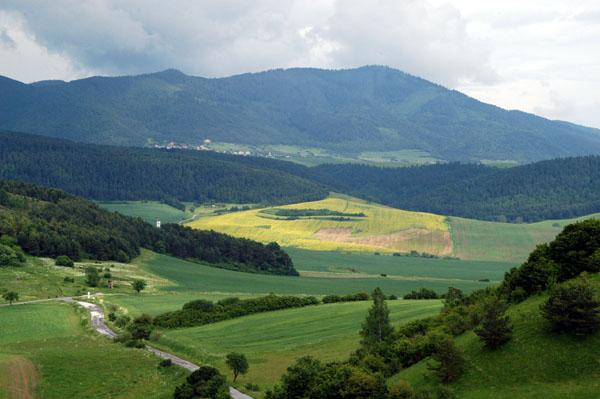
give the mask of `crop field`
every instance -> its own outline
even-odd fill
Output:
[[[349,273],[375,275],[386,274],[390,277],[395,276],[468,280],[476,280],[487,279],[498,282],[502,280],[505,272],[518,264],[514,263],[487,261],[466,261],[454,259],[432,258],[382,255],[378,256],[368,253],[321,251],[316,251],[293,248],[285,248],[286,252],[290,255],[294,263],[295,268],[301,272],[308,271],[334,273]]]
[[[114,212],[118,212],[129,216],[140,217],[148,223],[155,225],[159,219],[162,223],[174,223],[189,216],[188,212],[184,212],[165,204],[154,201],[103,201],[96,203],[100,206]]]
[[[523,262],[536,245],[551,241],[557,234],[561,232],[563,227],[577,221],[596,217],[600,217],[600,213],[578,218],[559,220],[553,220],[527,224],[502,223],[481,221],[452,217],[448,218],[451,228],[455,251],[455,255],[461,259],[470,260],[489,260],[493,261],[502,260],[510,262]]]
[[[186,372],[178,368],[161,371],[156,367],[161,359],[147,352],[123,347],[93,333],[89,325],[89,314],[82,309],[62,302],[51,302],[39,304],[17,305],[0,307],[0,369],[2,373],[0,380],[0,397],[12,397],[16,389],[26,394],[23,398],[32,397],[33,387],[37,383],[37,390],[48,399],[117,397],[124,398],[172,398],[173,388],[185,378]],[[17,385],[12,377],[11,384],[5,384],[3,379],[12,376],[21,380]]]
[[[467,292],[493,285],[493,282],[482,282],[470,280],[430,278],[426,277],[383,277],[379,275],[353,276],[346,276],[336,272],[334,276],[316,277],[292,277],[243,273],[205,266],[162,255],[155,256],[142,262],[143,268],[178,284],[170,287],[161,287],[162,290],[171,291],[208,293],[212,292],[232,294],[242,293],[259,294],[275,293],[280,294],[297,294],[318,295],[355,293],[361,291],[371,291],[379,285],[386,293],[400,296],[423,287],[427,287],[441,293],[447,291],[448,286],[457,287]]]
[[[210,229],[240,237],[245,237],[264,242],[277,241],[279,245],[318,250],[347,250],[372,252],[381,251],[393,252],[397,251],[406,252],[412,250],[442,255],[451,253],[452,249],[449,230],[444,217],[427,213],[409,212],[383,206],[331,197],[325,200],[282,206],[276,209],[320,209],[351,214],[362,214],[366,216],[342,218],[347,220],[332,220],[336,218],[300,218],[293,221],[274,217],[261,209],[232,213],[215,217],[205,218],[192,222],[188,226],[200,229]]]
[[[271,384],[279,380],[280,375],[296,358],[306,355],[311,355],[326,361],[346,359],[351,352],[357,348],[360,340],[358,332],[372,301],[312,306],[300,309],[292,309],[258,314],[198,327],[166,331],[158,346],[174,351],[193,361],[210,363],[220,368],[224,373],[228,373],[223,362],[225,355],[232,351],[242,352],[248,357],[250,365],[249,374],[239,377],[238,383],[250,382],[261,384]],[[391,322],[395,325],[437,313],[442,306],[440,301],[407,301],[387,301],[390,311]]]

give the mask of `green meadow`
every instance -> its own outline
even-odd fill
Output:
[[[130,216],[139,217],[148,223],[155,225],[157,220],[162,222],[160,223],[174,223],[187,217],[189,213],[181,211],[168,205],[154,201],[101,201],[96,203],[102,207],[114,212],[118,212]]]
[[[400,296],[423,287],[431,288],[441,293],[447,291],[448,286],[453,286],[468,292],[495,284],[470,280],[432,278],[424,276],[420,277],[388,276],[372,275],[358,276],[354,275],[346,276],[342,273],[336,273],[332,276],[322,277],[293,277],[242,273],[200,265],[175,258],[157,254],[152,258],[146,260],[141,263],[143,268],[175,283],[177,285],[161,288],[166,291],[240,293],[263,294],[273,293],[280,294],[297,294],[318,295],[355,293],[361,291],[369,292],[379,285],[386,293]]]
[[[76,305],[59,302],[18,305],[0,307],[0,371],[5,376],[23,369],[27,380],[34,381],[35,391],[47,399],[84,398],[172,398],[173,388],[185,378],[188,372],[175,367],[162,371],[157,368],[160,358],[146,351],[127,348],[117,345],[93,332],[89,324],[89,313]],[[10,395],[11,390],[30,388],[0,383],[0,397]],[[20,367],[15,368],[15,361]]]
[[[201,363],[210,363],[221,369],[224,374],[228,372],[224,364],[224,356],[231,351],[243,352],[249,359],[250,369],[248,374],[237,379],[240,385],[250,382],[269,385],[278,381],[280,376],[295,359],[305,355],[312,355],[326,361],[344,360],[359,346],[359,330],[372,302],[368,301],[311,306],[299,309],[291,309],[252,315],[198,327],[164,331],[164,337],[158,341],[157,346],[176,353],[189,360]],[[396,325],[437,313],[442,306],[439,300],[421,301],[388,301],[391,321]]]

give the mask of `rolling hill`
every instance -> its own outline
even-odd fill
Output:
[[[221,142],[249,144],[281,144],[325,148],[341,153],[358,153],[366,151],[420,150],[442,160],[511,160],[526,162],[559,157],[600,153],[600,134],[598,130],[563,122],[552,121],[519,111],[508,111],[480,102],[460,93],[391,68],[369,66],[350,70],[287,69],[215,79],[187,76],[175,70],[136,76],[112,77],[95,77],[69,82],[56,81],[44,84],[24,84],[4,77],[0,78],[0,128],[66,138],[81,142],[140,146],[173,142],[198,145],[206,139]]]
[[[343,196],[333,196],[324,200],[294,204],[273,208],[257,209],[201,218],[188,224],[191,228],[210,229],[239,237],[244,237],[263,242],[275,241],[283,246],[322,251],[345,251],[395,253],[411,253],[424,256],[457,257],[464,260],[474,260],[516,262],[523,262],[536,245],[552,240],[565,225],[576,219],[555,220],[526,224],[491,222],[444,216],[426,213],[404,211]],[[278,216],[279,210],[295,210],[298,216]],[[313,216],[308,210],[328,210],[329,214]],[[598,217],[597,213],[582,218]]]

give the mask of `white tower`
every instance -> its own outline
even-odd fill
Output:
[[[156,222],[156,227],[159,228],[161,227],[161,222],[159,221]]]

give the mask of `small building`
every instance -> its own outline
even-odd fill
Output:
[[[108,289],[113,289],[113,280],[110,280],[110,278],[107,282]]]

